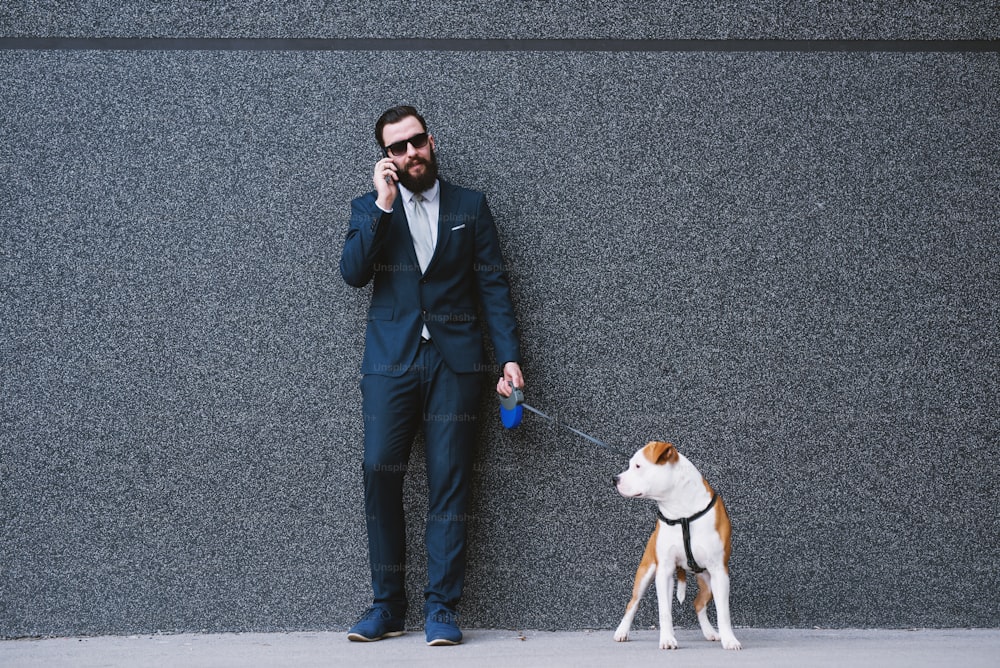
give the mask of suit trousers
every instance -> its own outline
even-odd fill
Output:
[[[428,512],[425,538],[427,554],[428,583],[425,592],[425,614],[444,606],[454,611],[461,597],[465,577],[467,508],[476,444],[481,379],[478,374],[455,374],[444,362],[433,341],[421,343],[413,364],[399,377],[366,374],[361,380],[365,436],[363,471],[367,529],[374,604],[389,609],[394,615],[405,616],[407,605],[405,586],[406,560],[406,532],[403,505],[403,486],[414,438],[422,426],[425,439],[428,492]]]

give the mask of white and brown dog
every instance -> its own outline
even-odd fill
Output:
[[[679,601],[683,601],[686,587],[686,570],[695,573],[700,586],[694,604],[703,635],[710,641],[720,640],[725,649],[742,649],[732,630],[729,604],[730,582],[728,565],[731,549],[731,524],[723,502],[691,462],[670,443],[653,441],[632,456],[628,469],[613,478],[617,490],[623,497],[652,499],[657,502],[658,519],[636,572],[632,596],[614,636],[615,641],[627,641],[639,602],[651,582],[655,580],[659,614],[661,649],[677,649],[671,611],[675,572],[678,579],[677,594]],[[708,620],[707,605],[714,595],[719,633]]]

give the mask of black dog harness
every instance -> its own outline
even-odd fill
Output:
[[[662,514],[657,507],[657,517],[668,525],[675,525],[680,524],[682,528],[684,546],[687,558],[687,565],[689,570],[695,573],[700,573],[706,570],[698,565],[693,556],[691,545],[690,524],[705,515],[708,511],[712,509],[718,499],[718,494],[713,492],[713,495],[709,504],[701,511],[687,518],[675,519],[669,519]]]

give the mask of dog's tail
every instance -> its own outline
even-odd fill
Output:
[[[678,567],[676,570],[677,584],[676,594],[678,602],[683,602],[686,594],[686,573],[683,568]]]

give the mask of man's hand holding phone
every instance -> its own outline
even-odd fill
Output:
[[[376,202],[379,207],[387,211],[391,210],[398,191],[398,187],[396,183],[398,179],[396,172],[397,169],[391,158],[385,157],[377,162],[374,171],[373,180],[376,191]]]

